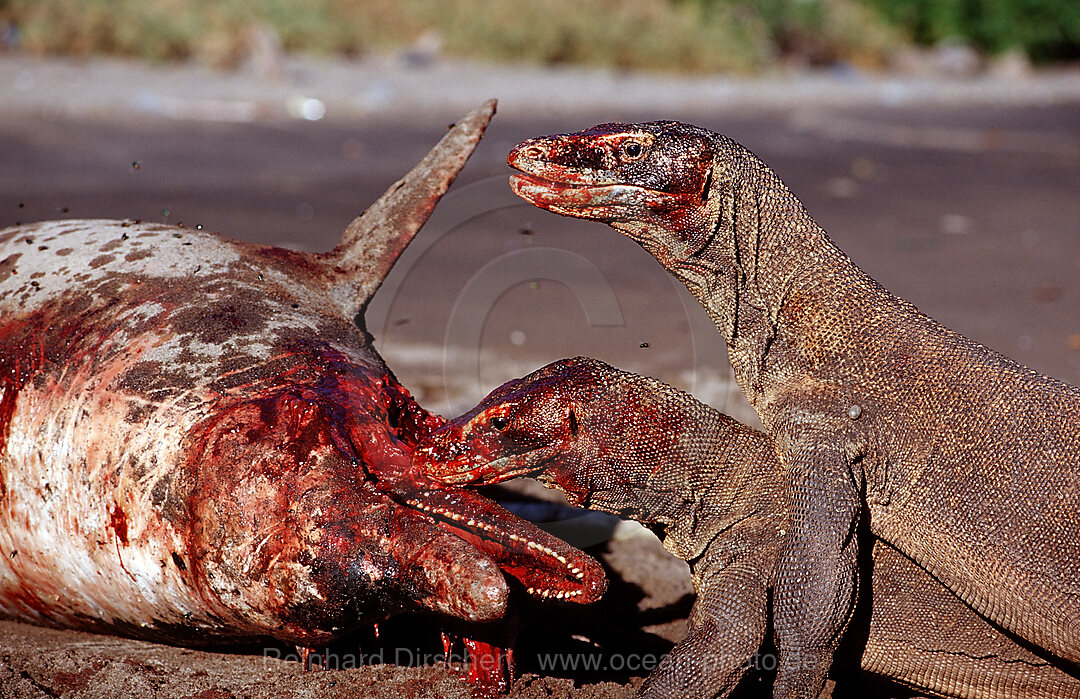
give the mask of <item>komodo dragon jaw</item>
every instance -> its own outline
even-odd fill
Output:
[[[428,440],[413,453],[413,463],[421,468],[426,476],[445,484],[498,483],[518,476],[533,475],[554,468],[562,455],[569,452],[577,433],[577,420],[572,406],[558,384],[526,385],[519,381],[511,381],[495,391],[471,411],[440,430],[438,439]]]
[[[527,466],[519,466],[520,459],[516,457],[496,457],[485,461],[469,459],[468,461],[445,459],[432,447],[428,446],[421,452],[414,453],[414,461],[424,464],[428,476],[441,483],[449,485],[460,485],[476,483],[494,484],[519,476],[531,475],[535,469]]]
[[[708,197],[713,165],[712,151],[709,140],[702,133],[698,139],[677,122],[656,122],[651,124],[632,125],[617,123],[598,125],[580,133],[555,135],[523,141],[509,153],[507,163],[522,173],[511,176],[511,187],[517,195],[537,206],[562,215],[603,221],[644,243],[635,233],[646,220],[674,230],[693,230],[709,215]],[[674,127],[681,127],[676,138],[672,132]],[[688,147],[685,138],[693,139],[693,147]]]

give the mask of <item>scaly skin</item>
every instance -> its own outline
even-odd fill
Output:
[[[514,192],[531,203],[559,214],[602,221],[639,243],[696,296],[726,340],[736,380],[780,449],[792,522],[785,533],[775,597],[777,639],[781,651],[775,697],[814,697],[821,687],[832,656],[848,624],[856,596],[859,519],[865,505],[871,532],[912,558],[983,615],[1039,647],[1077,664],[1080,656],[1080,389],[1044,376],[951,331],[882,288],[841,253],[776,175],[753,154],[724,136],[675,121],[640,124],[604,124],[582,132],[527,140],[513,150],[507,161],[522,173],[510,178]]]
[[[436,484],[411,466],[411,448],[443,420],[424,411],[395,379],[354,320],[471,153],[495,109],[492,102],[464,118],[421,164],[349,227],[340,246],[328,254],[310,254],[242,243],[200,230],[118,221],[55,221],[0,230],[0,615],[36,623],[109,631],[190,644],[271,637],[309,647],[404,610],[429,609],[472,622],[502,617],[508,593],[504,570],[536,594],[588,602],[603,593],[603,573],[595,561],[477,494]]]
[[[772,440],[657,380],[620,371],[594,359],[576,358],[556,362],[496,389],[472,410],[442,426],[417,446],[413,458],[434,478],[454,484],[499,482],[516,476],[532,475],[565,493],[571,503],[638,520],[656,531],[669,551],[690,563],[697,599],[686,636],[646,680],[639,693],[645,697],[726,697],[749,667],[765,635],[767,600],[779,562],[788,513],[783,496],[784,471]],[[871,617],[860,663],[864,669],[923,691],[950,697],[1080,698],[1080,678],[1054,665],[1053,656],[1042,657],[1023,648],[970,609],[933,578],[880,539],[873,546]]]

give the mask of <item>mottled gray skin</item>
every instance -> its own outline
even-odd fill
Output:
[[[581,357],[558,361],[496,389],[474,409],[447,423],[418,445],[414,457],[432,477],[448,483],[493,483],[528,474],[565,493],[572,504],[612,513],[649,525],[672,553],[690,563],[697,599],[690,618],[688,633],[639,688],[641,697],[726,697],[752,665],[767,631],[767,611],[789,518],[783,495],[784,470],[772,440],[657,380],[620,371],[596,360]],[[861,646],[861,668],[924,692],[963,699],[1080,697],[1080,678],[1055,664],[1054,656],[1031,653],[994,627],[918,566],[879,539],[873,543],[872,590],[859,622],[869,626]]]
[[[516,193],[534,204],[560,214],[604,221],[640,244],[697,297],[724,337],[738,384],[780,449],[792,524],[786,531],[775,593],[775,619],[780,655],[775,697],[816,697],[851,616],[857,595],[858,528],[865,510],[871,532],[912,558],[983,615],[1028,641],[1076,664],[1080,656],[1080,389],[1041,375],[946,328],[881,287],[840,252],[785,185],[762,161],[727,137],[674,121],[642,124],[604,124],[582,132],[531,139],[514,148],[507,161],[522,172],[510,181]]]
[[[329,254],[310,254],[242,243],[206,231],[122,221],[52,221],[0,230],[0,616],[44,624],[110,631],[193,644],[270,637],[310,647],[403,610],[429,609],[472,622],[501,617],[508,594],[502,568],[537,592],[585,601],[603,592],[603,575],[593,560],[477,495],[443,487],[418,475],[409,458],[414,443],[442,420],[423,411],[393,377],[360,325],[365,304],[474,149],[495,109],[491,102],[465,117],[419,165],[347,228],[341,245]]]

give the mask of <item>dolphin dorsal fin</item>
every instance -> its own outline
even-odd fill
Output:
[[[345,230],[340,244],[321,258],[333,271],[332,293],[350,319],[362,312],[404,249],[427,220],[478,144],[496,109],[496,100],[492,99],[470,112],[453,126],[422,160],[403,177],[392,185],[363,213],[351,222]]]

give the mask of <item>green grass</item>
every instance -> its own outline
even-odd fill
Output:
[[[1022,49],[1036,61],[1080,58],[1080,3],[1076,0],[872,0],[886,18],[905,29],[920,43],[933,43],[950,40],[966,41],[993,54],[1010,49]]]

